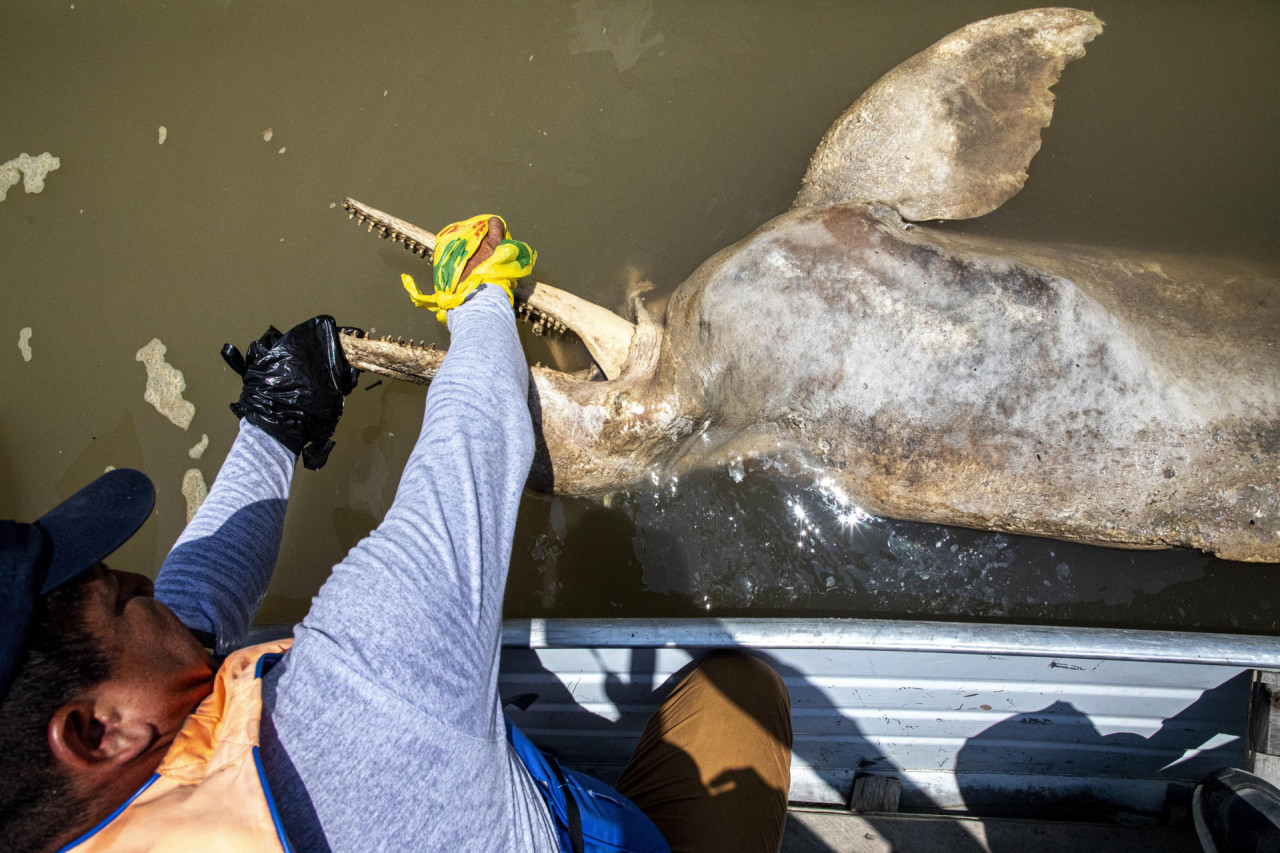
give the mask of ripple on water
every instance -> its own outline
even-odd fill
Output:
[[[1134,561],[1132,553],[1050,540],[876,518],[861,508],[832,480],[819,472],[781,478],[762,460],[736,460],[722,470],[690,472],[673,481],[654,475],[650,488],[616,495],[610,504],[624,511],[637,530],[632,543],[648,590],[690,596],[707,610],[833,610],[867,614],[919,614],[923,617],[1008,618],[1090,603],[1110,607],[1130,605],[1138,594],[1149,595],[1204,575],[1203,557],[1185,552],[1167,552],[1165,560]]]

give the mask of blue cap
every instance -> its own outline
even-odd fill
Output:
[[[117,469],[100,476],[32,524],[0,520],[0,701],[6,696],[22,656],[39,598],[77,577],[116,550],[137,531],[153,511],[156,490],[147,476],[133,469]]]

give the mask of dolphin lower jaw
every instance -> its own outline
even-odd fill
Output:
[[[431,345],[427,346],[400,338],[385,337],[376,339],[367,338],[362,334],[343,331],[338,335],[346,358],[357,369],[416,384],[429,385],[434,378],[446,353]]]
[[[660,468],[676,447],[706,423],[682,410],[678,401],[652,381],[653,359],[634,358],[627,362],[627,371],[616,381],[592,381],[550,368],[532,367],[530,397],[537,447],[528,486],[538,492],[580,495],[608,492],[643,480],[650,469]],[[346,356],[355,368],[411,383],[430,385],[447,352],[400,339],[369,339],[343,332],[339,337]],[[647,349],[656,356],[656,344]]]
[[[647,471],[667,459],[675,446],[701,425],[697,418],[683,409],[666,384],[654,379],[663,327],[653,322],[632,328],[632,346],[615,380],[596,381],[542,366],[531,368],[530,402],[538,445],[528,487],[540,492],[582,495],[611,491],[643,479]],[[399,338],[372,339],[344,332],[339,336],[346,357],[355,368],[415,384],[430,385],[446,356],[446,351]]]

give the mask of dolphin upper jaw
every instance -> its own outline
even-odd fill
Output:
[[[672,448],[706,425],[693,403],[672,392],[670,377],[657,377],[664,325],[646,310],[641,297],[646,286],[636,285],[629,301],[636,323],[564,290],[526,279],[519,282],[513,292],[518,317],[532,324],[536,333],[574,333],[586,346],[605,380],[540,366],[532,367],[530,400],[536,434],[536,453],[528,485],[537,491],[582,494],[607,491],[636,480],[671,455]],[[418,384],[430,384],[447,352],[400,338],[369,339],[358,333],[339,336],[348,360],[358,369]],[[349,197],[342,206],[362,225],[423,258],[431,258],[436,236],[424,229]]]
[[[606,377],[612,378],[618,375],[631,349],[635,328],[633,324],[603,307],[563,290],[527,279],[518,282],[513,294],[519,316],[532,323],[535,333],[574,331]],[[367,227],[368,231],[399,244],[416,256],[431,260],[435,244],[435,235],[411,223],[352,198],[345,198],[342,204],[350,218]],[[377,358],[366,369],[377,370]],[[389,349],[384,355],[394,358]]]

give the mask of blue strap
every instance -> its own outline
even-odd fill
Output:
[[[566,790],[565,803],[567,819],[567,829],[572,853],[584,853],[584,840],[580,809],[574,796],[567,791],[567,782],[557,762],[552,762],[550,765],[562,790]]]
[[[635,804],[609,786],[587,775],[561,767],[556,759],[542,752],[510,721],[506,720],[508,738],[514,750],[533,777],[557,825],[562,853],[671,853],[669,846],[657,828]],[[581,835],[582,848],[574,847],[574,823],[570,814],[578,811],[577,830]]]

